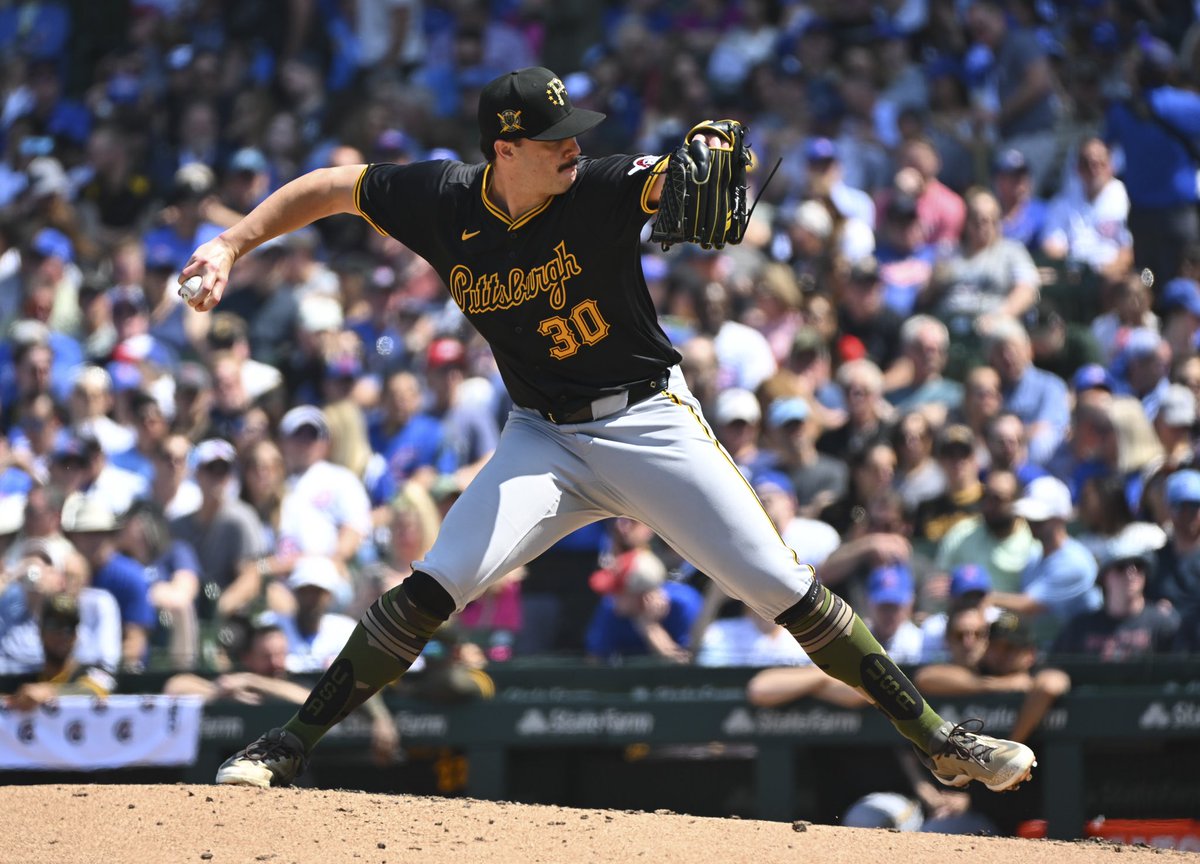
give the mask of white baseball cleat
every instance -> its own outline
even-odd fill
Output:
[[[983,720],[969,719],[958,724],[944,723],[937,735],[945,741],[929,755],[918,753],[922,762],[942,784],[958,788],[965,787],[973,780],[983,783],[990,790],[1000,792],[1012,790],[1030,778],[1037,763],[1034,751],[1024,744],[981,734]]]
[[[297,775],[305,770],[307,761],[302,742],[294,735],[280,727],[270,731],[225,761],[218,770],[215,782],[221,785],[235,785],[265,788],[290,785]]]

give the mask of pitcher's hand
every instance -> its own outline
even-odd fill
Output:
[[[197,276],[201,277],[201,285],[197,294],[186,301],[196,311],[209,311],[217,305],[222,297],[233,265],[237,257],[236,253],[229,243],[218,236],[201,245],[194,251],[187,264],[179,274],[178,282],[182,286],[190,277]]]

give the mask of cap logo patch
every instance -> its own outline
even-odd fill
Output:
[[[519,131],[524,131],[521,121],[521,110],[506,109],[497,115],[501,123],[500,134],[504,134]]]
[[[564,83],[559,78],[555,77],[548,82],[546,91],[549,101],[559,106],[564,106],[567,93]]]

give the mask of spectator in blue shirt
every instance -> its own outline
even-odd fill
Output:
[[[202,215],[204,201],[214,194],[216,182],[212,170],[204,164],[193,162],[182,166],[176,171],[169,195],[173,218],[171,222],[154,229],[146,234],[144,240],[147,247],[161,247],[169,250],[176,270],[181,269],[188,261],[194,248],[219,234],[221,227],[208,221]]]
[[[1031,252],[1039,249],[1046,221],[1048,208],[1045,201],[1035,196],[1028,163],[1021,151],[1014,149],[1007,149],[998,156],[993,167],[993,185],[1002,213],[1002,233],[1004,237],[1023,243]]]
[[[158,615],[150,600],[148,583],[143,565],[117,552],[116,539],[118,525],[116,516],[100,497],[75,492],[64,504],[62,519],[63,531],[91,567],[92,586],[109,592],[116,599],[122,621],[122,667],[139,671],[144,665],[148,642],[148,635],[157,623]]]
[[[1028,458],[1028,439],[1024,424],[1017,415],[1006,411],[994,418],[988,425],[985,438],[990,460],[989,468],[1011,471],[1016,477],[1022,489],[1038,477],[1045,476],[1048,472],[1040,466],[1032,464]]]
[[[1031,481],[1022,498],[1013,505],[1013,512],[1027,522],[1033,535],[1041,544],[1041,552],[1032,559],[1022,575],[1022,591],[1018,594],[994,592],[989,599],[996,606],[1008,609],[1030,619],[1039,642],[1044,645],[1052,641],[1067,621],[1081,614],[1097,610],[1102,604],[1101,594],[1096,586],[1097,562],[1085,546],[1067,534],[1066,525],[1073,512],[1069,490],[1061,480],[1047,476]]]
[[[154,459],[170,431],[170,427],[157,400],[148,392],[140,390],[133,394],[130,403],[135,423],[136,442],[132,448],[111,456],[111,463],[116,467],[141,476],[147,485],[153,482],[155,471]]]
[[[1067,387],[1062,379],[1033,365],[1031,340],[1025,328],[1014,319],[1000,319],[994,326],[988,340],[988,360],[1000,377],[1004,411],[1015,414],[1025,425],[1029,443],[1029,461],[1037,465],[1045,464],[1063,439],[1070,422],[1070,410]]]
[[[1124,346],[1113,363],[1112,373],[1122,391],[1140,400],[1147,418],[1152,421],[1157,416],[1162,399],[1169,386],[1168,371],[1170,360],[1170,349],[1157,331],[1147,328],[1139,328],[1130,332]]]
[[[983,83],[980,111],[994,126],[1003,148],[1018,150],[1024,154],[1032,171],[1035,188],[1042,186],[1055,167],[1057,103],[1055,91],[1056,77],[1045,48],[1033,30],[1010,25],[1008,4],[995,0],[978,0],[967,7],[964,24],[976,42],[990,50],[992,60]]]
[[[924,229],[919,219],[917,200],[911,196],[898,192],[891,195],[882,212],[877,233],[876,255],[884,288],[884,302],[887,307],[901,316],[911,315],[918,299],[928,290],[937,256],[937,247],[925,241]]]
[[[430,488],[436,476],[453,472],[457,466],[453,450],[445,446],[445,437],[442,425],[437,418],[421,411],[423,393],[419,380],[411,372],[398,372],[388,379],[383,395],[381,412],[369,423],[369,437],[372,450],[376,455],[367,469],[366,482],[373,506],[378,507],[388,504],[407,480],[413,479]]]
[[[1200,220],[1196,215],[1198,154],[1200,150],[1194,142],[1200,135],[1200,94],[1176,86],[1178,66],[1172,49],[1165,43],[1147,36],[1140,41],[1131,99],[1114,103],[1106,113],[1106,140],[1124,150],[1124,179],[1131,205],[1128,225],[1133,236],[1136,267],[1151,269],[1160,285],[1178,276],[1184,248],[1200,239]]]
[[[689,661],[690,632],[704,601],[695,588],[683,583],[667,580],[665,567],[653,553],[643,549],[634,549],[622,554],[607,568],[595,572],[590,579],[590,586],[603,597],[593,616],[586,635],[585,645],[588,656],[604,660],[625,656],[644,655],[657,656],[672,662],[684,663]]]

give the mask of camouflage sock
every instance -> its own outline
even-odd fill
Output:
[[[310,752],[325,733],[373,695],[406,672],[445,618],[419,607],[404,589],[408,580],[378,598],[365,613],[337,658],[320,678],[302,707],[283,727],[304,742],[306,752]]]
[[[899,732],[928,754],[943,721],[889,657],[870,631],[848,604],[815,581],[814,586],[805,598],[775,620],[793,635],[820,669],[860,691],[882,710]]]

